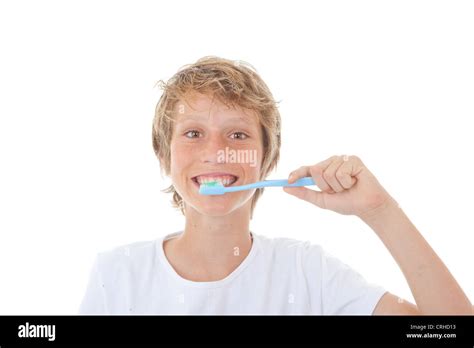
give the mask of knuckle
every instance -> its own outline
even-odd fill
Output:
[[[321,175],[321,167],[320,167],[317,165],[310,167],[310,171],[309,169],[311,175],[313,176],[317,176]]]

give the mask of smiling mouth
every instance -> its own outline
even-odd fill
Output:
[[[230,174],[220,175],[211,174],[207,175],[199,175],[192,178],[191,179],[198,187],[203,184],[209,183],[212,182],[217,182],[226,187],[231,185],[235,183],[238,179],[238,177]]]

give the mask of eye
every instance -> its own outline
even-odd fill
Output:
[[[194,138],[199,137],[200,134],[199,131],[195,130],[190,130],[185,133],[185,136],[189,138]]]
[[[237,139],[244,140],[249,137],[248,136],[248,135],[242,132],[235,132],[233,133],[232,133],[231,137],[234,139],[236,139],[235,134],[236,135],[240,135],[239,136]]]

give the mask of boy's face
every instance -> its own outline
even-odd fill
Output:
[[[200,183],[217,180],[227,186],[236,186],[250,183],[260,180],[261,164],[263,148],[261,127],[255,114],[239,109],[231,109],[209,96],[201,94],[194,94],[176,104],[174,112],[175,121],[171,143],[171,151],[170,174],[175,188],[186,204],[186,209],[194,209],[201,214],[213,216],[221,216],[226,215],[239,208],[250,209],[252,196],[255,190],[249,190],[218,195],[202,195],[198,193]]]

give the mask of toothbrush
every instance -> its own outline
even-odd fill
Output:
[[[224,193],[240,191],[258,188],[269,187],[280,187],[284,186],[289,187],[297,187],[315,185],[314,180],[310,177],[306,177],[296,180],[294,184],[289,184],[287,180],[267,180],[249,184],[245,185],[224,187],[221,183],[216,181],[212,181],[204,184],[200,184],[199,193],[203,195],[223,195]]]

